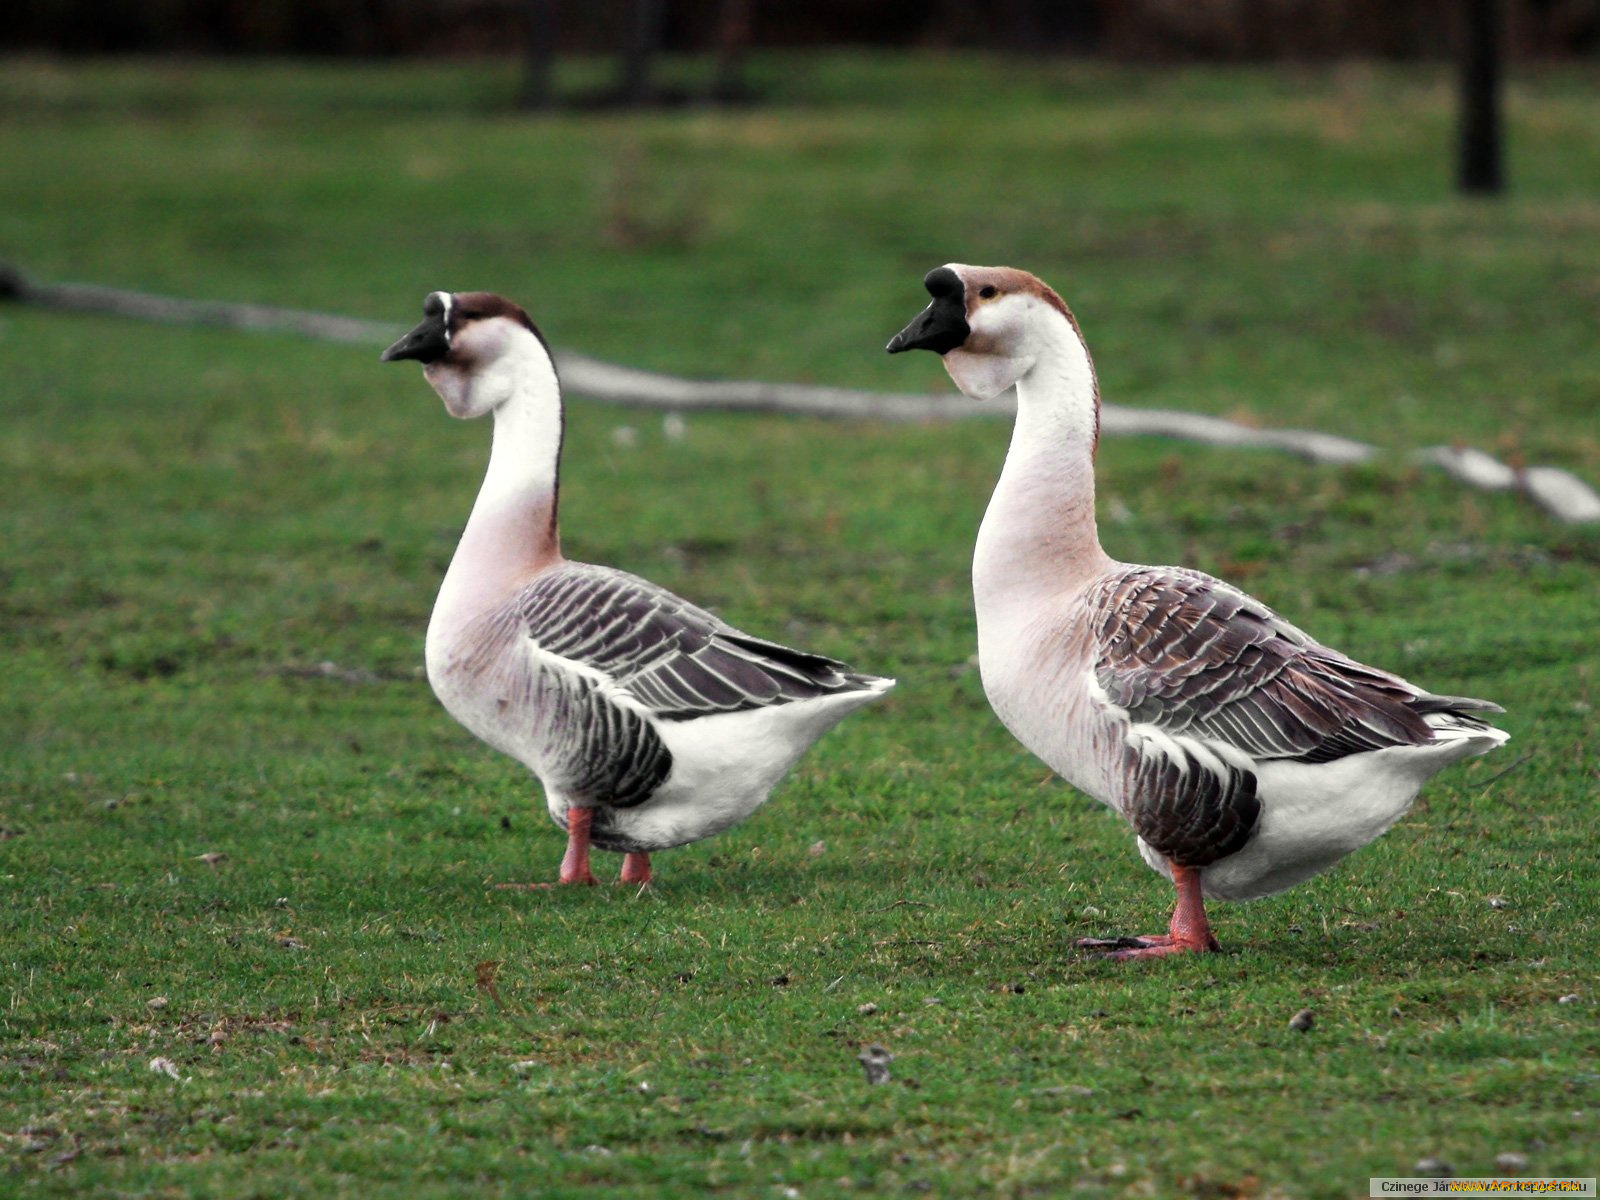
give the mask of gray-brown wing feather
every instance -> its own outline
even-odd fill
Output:
[[[867,688],[873,678],[851,672],[844,664],[739,633],[709,613],[644,580],[619,571],[582,564],[566,564],[534,581],[521,595],[512,616],[537,651],[530,685],[537,693],[532,706],[550,783],[572,801],[625,808],[648,799],[670,773],[673,759],[652,720],[673,721],[750,709]]]
[[[1147,842],[1175,861],[1198,866],[1241,849],[1260,816],[1254,773],[1222,754],[1207,753],[1207,744],[1239,751],[1253,760],[1287,759],[1316,765],[1359,752],[1431,742],[1434,733],[1423,718],[1428,712],[1495,710],[1488,702],[1428,695],[1394,675],[1359,664],[1320,644],[1247,595],[1198,571],[1135,569],[1109,581],[1089,600],[1098,652],[1094,676],[1110,701],[1125,710],[1131,723],[1155,728],[1168,736],[1161,754],[1131,745],[1126,751],[1131,819]]]
[[[1287,758],[1316,764],[1367,750],[1428,743],[1434,734],[1422,717],[1431,711],[1494,710],[1487,702],[1431,695],[1386,672],[1360,664],[1320,644],[1247,595],[1198,572],[1140,570],[1126,573],[1104,590],[1097,603],[1098,683],[1133,721],[1154,725],[1173,735],[1189,735],[1232,746],[1257,759]]]
[[[1135,799],[1122,810],[1142,839],[1174,862],[1199,868],[1244,848],[1260,819],[1256,774],[1233,763],[1213,758],[1201,758],[1180,743],[1172,743],[1161,753],[1146,753],[1124,746],[1122,750],[1128,795]]]
[[[534,766],[547,787],[573,804],[627,807],[648,799],[670,773],[673,757],[646,715],[606,695],[605,678],[543,655],[525,653],[530,632],[517,601],[488,615],[465,643],[472,648],[454,668],[479,680],[478,686],[497,696],[499,705],[526,721],[525,740],[538,748]]]
[[[535,670],[539,700],[534,709],[543,727],[547,782],[570,802],[623,808],[647,801],[672,770],[672,754],[647,718],[606,697],[598,681],[542,665]]]
[[[645,580],[617,570],[583,564],[567,564],[535,581],[522,595],[521,612],[529,635],[542,652],[570,660],[598,673],[662,720],[679,720],[781,704],[869,688],[875,681],[835,660],[782,646],[738,631],[710,613]]]

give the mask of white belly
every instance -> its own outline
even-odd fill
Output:
[[[605,820],[608,829],[640,849],[660,849],[701,840],[728,829],[757,811],[800,757],[820,737],[851,712],[881,695],[875,691],[845,693],[801,702],[697,718],[683,722],[657,721],[654,726],[674,758],[671,773],[648,801],[635,806],[610,810]],[[552,816],[564,824],[566,804],[546,789]]]
[[[1442,741],[1426,746],[1406,746],[1347,756],[1329,763],[1309,764],[1282,760],[1260,764],[1256,767],[1262,814],[1254,837],[1242,850],[1201,870],[1204,894],[1229,901],[1252,899],[1283,891],[1331,867],[1342,858],[1379,837],[1409,811],[1423,783],[1446,765],[1493,747],[1504,738],[1500,735]],[[1170,878],[1170,865],[1141,841],[1139,850],[1149,865]]]

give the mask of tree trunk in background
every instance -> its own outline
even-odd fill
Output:
[[[1466,0],[1463,6],[1463,25],[1460,55],[1460,116],[1458,185],[1462,193],[1497,196],[1505,188],[1500,110],[1502,26],[1499,0]]]
[[[623,48],[617,92],[619,101],[629,107],[648,105],[654,97],[650,76],[653,62],[660,50],[664,32],[665,0],[634,0],[632,22]]]
[[[552,78],[557,26],[552,0],[524,0],[525,34],[524,75],[518,99],[519,107],[524,110],[538,110],[551,107],[554,97]]]
[[[750,0],[723,0],[716,29],[716,56],[712,89],[713,99],[724,102],[746,100],[748,91],[744,78],[744,63],[752,35]]]

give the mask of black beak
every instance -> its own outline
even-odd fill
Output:
[[[428,316],[417,326],[385,350],[381,356],[381,361],[417,360],[427,365],[442,358],[449,353],[450,347],[448,343],[444,311]]]
[[[890,354],[916,349],[927,349],[942,355],[961,346],[971,332],[965,318],[964,286],[955,272],[946,267],[939,267],[928,273],[923,284],[934,298],[927,308],[891,339],[886,348]]]

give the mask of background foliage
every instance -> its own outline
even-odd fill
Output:
[[[564,53],[619,53],[643,32],[646,42],[677,53],[737,53],[746,48],[877,46],[1060,52],[1145,62],[1334,60],[1353,56],[1416,60],[1452,57],[1464,7],[1458,0],[1187,0],[879,0],[812,0],[804,5],[725,0],[697,3],[645,0],[370,0],[356,5],[329,0],[153,0],[139,5],[100,0],[13,0],[0,33],[0,48],[73,53],[307,54],[344,56],[503,53],[536,43]],[[1496,0],[1510,52],[1532,58],[1593,55],[1600,44],[1600,0]]]

